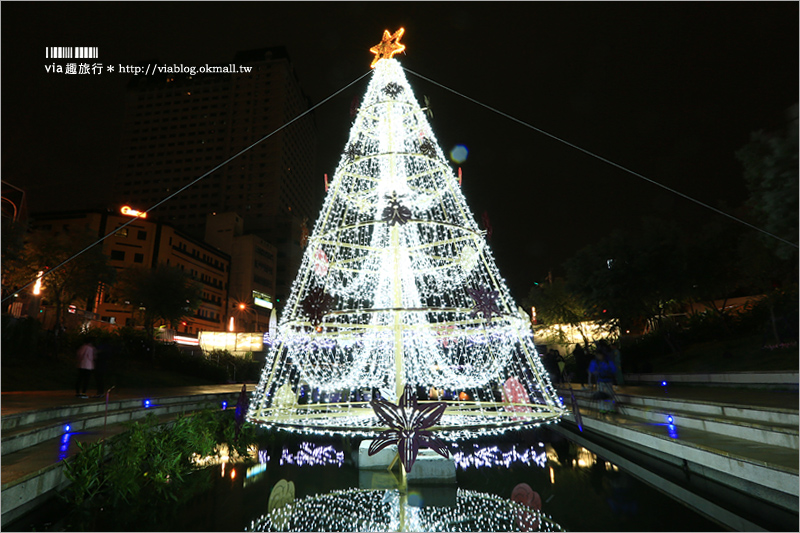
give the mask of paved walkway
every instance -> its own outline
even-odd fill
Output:
[[[58,407],[91,403],[105,402],[105,397],[81,399],[75,396],[74,390],[67,391],[21,391],[3,392],[0,396],[0,416],[5,416],[27,411],[35,411]],[[236,392],[241,390],[241,384],[227,384],[223,385],[212,385],[168,388],[124,388],[111,390],[109,400],[134,399],[144,399],[154,397],[190,396],[205,394]],[[254,384],[248,384],[248,391],[252,391]]]
[[[797,391],[783,391],[728,387],[666,386],[626,385],[617,388],[618,393],[637,396],[660,396],[677,400],[696,401],[765,407],[773,407],[797,410],[800,406],[800,397]],[[32,411],[64,406],[96,402],[104,402],[106,398],[94,398],[82,399],[75,397],[74,391],[24,391],[2,392],[0,399],[0,415],[4,416],[26,411]],[[215,385],[166,388],[125,388],[111,390],[110,399],[143,399],[153,397],[188,396],[193,395],[232,392],[240,392],[241,384]],[[572,384],[575,390],[581,390],[581,384]],[[247,384],[248,391],[252,391],[255,384]]]
[[[679,400],[749,406],[790,409],[798,410],[800,406],[800,396],[797,391],[786,391],[733,387],[706,387],[673,385],[661,386],[633,385],[614,387],[618,394],[622,394],[634,396],[661,397]],[[581,390],[581,384],[572,384],[573,390]],[[559,384],[559,388],[566,387],[566,384]]]

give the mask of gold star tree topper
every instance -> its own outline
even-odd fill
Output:
[[[388,30],[384,30],[384,31],[381,43],[370,48],[370,52],[376,55],[370,66],[372,69],[380,59],[390,59],[396,54],[405,51],[405,45],[399,42],[404,32],[404,28],[399,28],[394,34],[390,34]]]

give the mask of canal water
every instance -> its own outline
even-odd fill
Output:
[[[552,520],[554,527],[570,531],[720,531],[721,527],[652,487],[640,481],[595,453],[546,428],[538,428],[454,445],[450,448],[456,463],[457,484],[421,485],[409,483],[407,503],[417,508],[454,508],[463,504],[463,494],[478,493],[499,500],[509,500],[515,487],[525,483],[537,493],[542,512]],[[280,438],[258,450],[258,460],[245,463],[223,463],[210,466],[201,474],[208,486],[178,507],[167,521],[154,524],[148,522],[119,524],[119,530],[198,531],[245,531],[255,527],[268,514],[270,497],[274,487],[282,480],[283,487],[292,482],[295,502],[315,495],[318,500],[347,489],[393,489],[394,482],[387,472],[360,472],[354,463],[358,442],[332,437],[306,437],[282,433]],[[57,505],[48,513],[39,513],[38,521],[30,518],[11,525],[10,530],[58,530]]]

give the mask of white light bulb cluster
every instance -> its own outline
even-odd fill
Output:
[[[536,352],[529,324],[521,317],[458,184],[397,60],[387,58],[378,62],[308,244],[257,389],[247,419],[259,424],[302,432],[367,433],[381,429],[368,403],[375,395],[397,402],[397,393],[406,383],[416,386],[419,400],[446,399],[449,403],[441,424],[449,430],[491,428],[498,430],[558,418],[565,411]],[[487,320],[471,294],[476,288],[497,292],[496,311]],[[504,393],[503,386],[513,377],[526,392],[511,401]],[[316,317],[308,310],[324,308]]]
[[[283,448],[279,463],[282,467],[284,465],[307,466],[317,466],[334,465],[341,467],[344,463],[344,452],[335,449],[332,445],[318,446],[308,442],[304,442],[299,444],[299,450],[295,453],[290,452],[286,447]]]
[[[350,489],[304,498],[277,509],[252,522],[247,531],[467,531],[520,531],[527,524],[538,523],[538,531],[564,531],[549,515],[494,495],[459,489],[456,495],[456,505],[452,507],[416,507],[407,504],[397,490],[378,490]]]
[[[466,469],[471,467],[476,468],[499,466],[508,467],[515,463],[520,463],[527,466],[536,465],[542,468],[546,467],[547,459],[546,450],[538,451],[533,447],[522,448],[518,450],[517,445],[514,445],[511,450],[504,452],[496,446],[490,446],[486,447],[473,444],[473,450],[469,452],[460,449],[452,454],[457,468]]]

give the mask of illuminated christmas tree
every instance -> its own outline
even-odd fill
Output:
[[[370,50],[376,54],[373,74],[306,249],[258,387],[252,399],[248,418],[255,423],[302,432],[371,434],[386,429],[369,402],[378,397],[398,404],[408,384],[424,410],[428,401],[444,401],[447,407],[432,429],[447,438],[498,431],[559,419],[564,411],[535,350],[529,322],[520,315],[487,245],[485,235],[473,218],[455,176],[442,151],[398,61],[391,56],[403,49],[400,30],[391,36],[387,31],[381,44]]]

